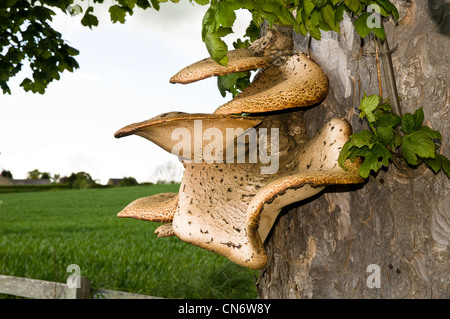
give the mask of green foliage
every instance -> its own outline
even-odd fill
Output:
[[[68,184],[70,188],[75,189],[83,189],[94,186],[95,182],[89,174],[85,172],[80,172],[76,173],[73,173],[67,178],[66,183]]]
[[[241,92],[250,84],[251,71],[244,72],[234,73],[217,77],[218,90],[224,98],[227,92],[231,93],[233,97],[237,96]],[[251,21],[249,27],[248,27],[244,36],[244,40],[239,39],[233,43],[234,49],[244,48],[248,47],[253,41],[259,38],[260,32],[260,28]]]
[[[131,177],[125,177],[120,181],[118,186],[135,186],[139,184],[135,178]]]
[[[0,186],[0,194],[5,193],[14,193],[35,192],[52,191],[69,189],[69,185],[65,184],[50,184],[48,185],[12,185]]]
[[[367,120],[370,130],[365,130],[351,135],[349,141],[343,146],[338,161],[342,168],[346,159],[353,161],[358,157],[362,158],[363,162],[359,170],[360,175],[364,178],[368,177],[372,171],[376,173],[382,166],[387,167],[394,157],[401,155],[410,166],[417,166],[424,163],[436,173],[442,169],[450,178],[450,161],[444,156],[437,152],[442,138],[441,133],[423,125],[424,115],[422,108],[418,109],[412,114],[408,113],[401,117],[394,113],[388,101],[383,101],[378,95],[364,96],[360,105],[360,117]]]
[[[2,176],[6,178],[12,179],[13,177],[12,173],[10,172],[12,171],[6,170],[2,170],[1,175]]]
[[[78,50],[70,46],[60,33],[52,28],[50,24],[55,11],[59,10],[67,14],[72,14],[71,10],[74,0],[0,0],[0,87],[4,93],[12,94],[7,82],[22,70],[24,65],[28,65],[31,70],[31,77],[25,77],[19,85],[26,91],[43,94],[51,81],[60,79],[60,74],[66,70],[72,72],[80,67],[74,57],[80,54]],[[119,22],[124,23],[126,15],[132,15],[136,6],[143,9],[152,8],[159,10],[159,3],[164,1],[152,0],[117,0],[112,2],[109,11],[112,22]],[[90,28],[98,26],[99,22],[94,13],[93,3],[104,3],[104,0],[93,0],[84,2],[89,5],[85,11],[81,20],[81,24]],[[82,6],[77,6],[82,12]]]
[[[217,0],[189,0],[200,5],[210,5],[202,20],[202,38],[212,58],[218,63],[224,65],[228,63],[228,47],[222,38],[233,32],[237,10],[243,9],[251,11],[253,26],[258,26],[266,19],[271,27],[275,24],[292,26],[296,32],[305,35],[309,34],[316,39],[321,39],[321,31],[331,31],[340,32],[339,23],[343,18],[343,13],[347,12],[355,17],[355,29],[363,38],[372,32],[383,40],[385,36],[384,29],[373,25],[376,17],[375,13],[365,11],[369,5],[376,5],[376,9],[383,17],[392,16],[398,20],[398,12],[389,0]],[[71,72],[80,67],[74,57],[79,54],[78,50],[68,45],[60,33],[53,29],[50,24],[57,9],[72,15],[74,0],[1,0],[0,5],[0,87],[4,93],[12,94],[8,84],[9,79],[17,75],[26,62],[32,70],[32,78],[26,77],[20,84],[25,91],[43,94],[51,81],[60,79],[60,74],[66,70]],[[168,0],[112,0],[107,4],[102,0],[82,1],[76,4],[81,12],[83,7],[78,4],[88,3],[80,23],[92,29],[99,24],[93,4],[104,3],[109,6],[110,19],[114,23],[125,23],[128,16],[133,15],[135,8],[160,10],[160,3]],[[249,74],[220,79],[219,88],[222,93],[228,91],[235,95],[248,84]],[[170,0],[175,3],[180,0]],[[255,38],[250,37],[250,43]]]
[[[255,25],[259,25],[266,19],[270,27],[275,24],[292,26],[296,32],[305,36],[309,33],[313,38],[320,40],[322,31],[331,31],[340,32],[339,22],[342,21],[344,11],[355,17],[354,26],[362,38],[372,32],[384,41],[385,35],[383,27],[379,22],[380,15],[385,17],[392,16],[398,20],[398,13],[394,5],[387,0],[270,0],[254,1],[250,0],[212,0],[203,20],[202,38],[206,45],[213,59],[220,64],[227,65],[226,50],[226,45],[222,38],[230,33],[236,18],[235,10],[246,9],[252,13],[252,20]],[[375,12],[364,12],[369,8]]]
[[[35,169],[33,170],[28,172],[27,175],[27,179],[49,179],[51,178],[51,174],[47,172],[41,172],[37,169]]]
[[[164,192],[177,192],[180,184],[124,187],[97,189],[52,191],[36,193],[0,194],[0,274],[59,282],[66,282],[68,275],[67,266],[71,264],[79,264],[83,276],[88,277],[94,289],[102,288],[168,298],[257,298],[254,276],[258,272],[246,269],[235,264],[223,257],[182,241],[175,237],[169,238],[157,238],[153,231],[161,224],[130,219],[117,218],[116,214],[128,204],[137,198]]]

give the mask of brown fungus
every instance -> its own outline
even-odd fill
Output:
[[[230,144],[233,145],[236,138],[250,128],[257,126],[261,123],[261,119],[254,117],[245,117],[229,115],[203,114],[191,114],[179,112],[164,113],[146,121],[132,124],[121,129],[115,133],[115,137],[118,138],[134,134],[145,138],[153,142],[167,151],[175,154],[184,160],[191,161],[198,161],[194,157],[201,153],[204,148],[211,144],[211,139],[218,135],[227,136],[227,130],[238,129],[232,139],[222,139],[223,145],[215,148],[224,150],[228,148]],[[221,154],[214,154],[214,157],[221,157]]]
[[[121,137],[133,134],[146,138],[179,157],[185,168],[178,196],[168,195],[171,199],[166,201],[156,195],[130,205],[127,217],[140,218],[136,208],[145,203],[147,220],[160,221],[160,207],[171,207],[164,224],[156,230],[158,237],[175,236],[184,241],[225,256],[237,264],[254,269],[263,268],[268,261],[263,244],[282,208],[315,195],[330,185],[351,184],[364,182],[358,173],[359,161],[345,163],[345,170],[338,165],[339,152],[351,134],[351,127],[345,119],[336,118],[331,120],[309,141],[301,111],[295,110],[278,114],[273,112],[321,103],[328,93],[328,78],[320,67],[307,56],[301,53],[292,54],[292,30],[280,28],[267,31],[266,36],[255,41],[249,48],[230,51],[228,65],[221,66],[209,58],[185,68],[170,79],[171,83],[189,83],[209,77],[262,68],[252,84],[231,101],[221,106],[212,114],[166,113],[147,121],[130,125],[118,131],[115,136]],[[211,135],[205,134],[208,129],[214,129],[218,136],[227,136],[217,144],[222,151],[211,161],[205,160],[203,152],[210,147],[213,140]],[[181,143],[173,133],[181,128],[190,137]],[[236,130],[230,139],[226,134],[229,129]],[[244,117],[232,115],[240,113],[251,113]],[[174,147],[183,148],[183,152],[174,152]],[[196,130],[196,123],[202,123],[202,128]]]
[[[182,69],[170,79],[170,83],[175,83],[186,84],[194,82],[214,76],[219,76],[232,73],[248,71],[261,68],[280,63],[283,59],[283,57],[292,54],[292,42],[291,32],[288,28],[278,27],[279,28],[269,29],[265,36],[253,42],[251,46],[234,50],[228,52],[228,62],[226,66],[218,64],[211,58],[206,58]]]
[[[202,162],[186,165],[178,197],[178,202],[170,224],[165,224],[158,234],[173,234],[184,241],[225,256],[237,264],[254,269],[259,269],[265,266],[267,259],[263,244],[281,209],[287,205],[313,196],[329,185],[359,183],[363,181],[358,173],[359,163],[346,162],[347,170],[343,170],[337,163],[340,149],[348,139],[352,129],[346,120],[340,119],[332,119],[310,140],[306,142],[302,139],[295,140],[290,137],[289,120],[292,114],[287,114],[265,116],[258,128],[270,129],[275,127],[279,128],[279,151],[275,155],[279,155],[279,165],[277,170],[271,174],[263,174],[261,168],[268,165],[259,161],[255,163],[226,162],[213,164]],[[238,175],[245,178],[233,178]]]
[[[214,114],[218,114],[257,113],[283,110],[291,108],[310,106],[320,103],[327,96],[329,85],[327,77],[321,68],[312,60],[303,53],[296,53],[288,58],[281,66],[271,66],[263,70],[255,79],[251,84],[232,100],[218,108]]]

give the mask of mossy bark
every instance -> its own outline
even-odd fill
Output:
[[[269,260],[266,267],[261,270],[257,285],[259,298],[450,298],[450,181],[444,173],[435,174],[425,167],[400,169],[392,165],[388,169],[368,178],[364,184],[347,187],[330,187],[315,197],[287,208],[280,215],[266,243]],[[450,5],[444,1],[393,1],[401,14],[397,25],[390,21],[384,23],[391,50],[398,92],[402,100],[400,104],[403,114],[423,106],[426,124],[443,134],[441,153],[450,158],[450,75],[448,19]],[[330,80],[330,93],[324,102],[305,111],[304,116],[310,137],[328,120],[334,117],[345,117],[356,131],[366,128],[355,109],[364,94],[379,94],[374,38],[368,37],[361,41],[347,16],[341,25],[341,33],[325,32],[321,41],[311,41],[300,36],[294,36],[294,50],[306,52],[325,70]],[[379,266],[379,289],[376,279]],[[383,78],[382,87],[387,87]]]

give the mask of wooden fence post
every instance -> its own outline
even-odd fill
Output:
[[[89,299],[90,297],[91,286],[88,277],[81,276],[77,276],[79,277],[76,277],[76,286],[72,288],[73,287],[69,286],[69,282],[67,283],[68,287],[66,291],[66,299]]]

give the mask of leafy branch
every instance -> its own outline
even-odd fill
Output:
[[[204,16],[202,23],[202,38],[212,58],[221,65],[228,65],[228,47],[222,38],[233,32],[232,28],[236,19],[236,10],[245,9],[250,11],[252,15],[251,27],[255,28],[266,20],[271,28],[274,24],[291,26],[295,32],[300,33],[304,36],[310,35],[317,40],[321,40],[321,31],[331,31],[340,32],[339,22],[343,20],[345,11],[353,17],[355,30],[363,38],[373,32],[382,42],[385,38],[385,31],[381,21],[381,17],[391,17],[398,19],[398,12],[394,5],[388,0],[260,0],[256,1],[250,0],[193,0],[199,4],[204,5],[209,4],[210,6]],[[219,90],[224,97],[227,91],[232,93],[233,97],[249,84],[250,72],[218,79]]]
[[[358,173],[365,179],[373,172],[377,173],[382,167],[386,167],[396,158],[403,158],[407,164],[416,167],[424,163],[436,173],[442,170],[450,178],[450,160],[438,153],[442,137],[439,132],[423,125],[424,115],[422,108],[416,110],[413,114],[407,113],[401,117],[393,112],[388,100],[383,101],[381,97],[374,95],[366,96],[365,93],[359,108],[360,112],[360,118],[365,119],[368,123],[370,130],[365,130],[351,135],[349,140],[342,148],[338,161],[340,166],[344,168],[344,162],[349,158],[353,163],[357,157],[364,159]]]
[[[295,32],[300,33],[305,36],[309,33],[316,41],[321,39],[321,31],[331,31],[340,32],[339,22],[343,20],[343,13],[347,12],[355,17],[354,26],[359,35],[363,38],[372,32],[383,41],[385,37],[384,27],[376,21],[380,21],[380,16],[387,17],[392,16],[398,20],[398,12],[394,5],[388,0],[260,0],[256,1],[250,0],[194,0],[200,4],[211,4],[205,15],[202,26],[202,38],[212,58],[219,64],[226,65],[228,61],[227,56],[228,48],[222,38],[233,32],[232,28],[236,19],[236,10],[243,9],[249,10],[252,15],[252,22],[256,25],[260,25],[264,20],[268,21],[269,28],[275,24],[292,26]],[[376,10],[376,12],[366,12],[367,8]]]

